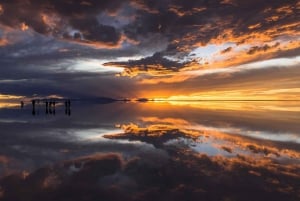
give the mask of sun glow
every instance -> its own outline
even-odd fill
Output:
[[[231,91],[209,92],[197,94],[171,96],[167,98],[156,98],[153,100],[158,101],[173,101],[171,102],[178,101],[230,101],[259,101],[263,100],[268,101],[278,100],[276,101],[285,100],[300,100],[299,95],[300,94],[293,94],[291,89],[291,93],[283,94],[277,94],[269,95],[267,90],[264,94],[264,92],[260,92],[261,94],[258,93],[256,94],[245,91]]]

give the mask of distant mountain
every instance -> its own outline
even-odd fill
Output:
[[[146,98],[140,98],[138,99],[137,100],[137,101],[142,102],[148,102],[150,100]]]
[[[114,102],[119,101],[119,100],[107,97],[92,97],[94,98],[89,98],[79,99],[79,101],[87,101],[92,103],[103,104],[113,103]]]

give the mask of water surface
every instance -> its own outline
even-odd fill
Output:
[[[291,101],[283,102],[230,102],[212,101],[210,102],[161,102],[96,104],[87,102],[72,102],[71,108],[67,112],[63,104],[56,105],[55,111],[46,111],[43,104],[37,105],[34,115],[30,103],[22,109],[18,106],[0,108],[0,176],[0,195],[2,200],[181,200],[300,200],[300,103]]]

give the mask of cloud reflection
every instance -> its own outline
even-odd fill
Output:
[[[300,151],[298,142],[299,136],[299,112],[293,109],[297,104],[291,104],[291,109],[283,111],[276,108],[287,103],[275,103],[271,105],[265,102],[253,103],[242,103],[237,107],[230,106],[231,102],[226,102],[226,107],[220,107],[223,103],[200,104],[196,107],[189,105],[174,105],[167,103],[116,103],[105,105],[71,103],[75,114],[67,118],[65,115],[33,117],[26,109],[18,111],[20,115],[15,122],[0,121],[0,126],[3,131],[0,149],[0,168],[1,172],[0,185],[1,200],[83,200],[96,200],[100,198],[107,200],[186,200],[261,200],[298,200],[300,196],[297,186],[300,178]],[[0,110],[1,118],[5,119],[14,117],[17,109]],[[294,139],[285,133],[294,133]],[[265,138],[272,135],[278,138]],[[257,136],[248,135],[250,132]]]

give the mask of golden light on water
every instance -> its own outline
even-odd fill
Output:
[[[4,103],[0,102],[0,109],[5,108],[10,108],[20,106],[20,104],[18,103],[6,103],[8,102]]]
[[[0,94],[0,109],[3,108],[7,108],[16,107],[20,105],[20,102],[19,101],[25,98],[24,96],[10,95]]]
[[[0,100],[6,100],[19,99],[24,98],[24,96],[10,95],[8,95],[0,94]]]

